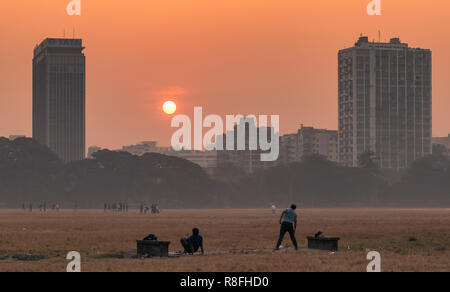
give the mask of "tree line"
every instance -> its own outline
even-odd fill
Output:
[[[220,165],[213,175],[209,175],[199,166],[184,159],[153,153],[148,153],[142,156],[136,156],[126,152],[102,150],[94,154],[93,158],[64,164],[52,151],[29,138],[21,138],[11,141],[5,138],[0,138],[0,207],[15,207],[27,202],[59,202],[63,207],[76,205],[81,208],[102,208],[105,202],[125,202],[131,206],[156,203],[165,208],[232,208],[267,207],[273,204],[284,206],[292,202],[304,207],[450,207],[450,161],[447,155],[441,152],[418,160],[409,167],[400,173],[389,173],[378,168],[372,153],[366,153],[360,156],[358,168],[343,167],[320,156],[309,156],[298,162],[258,171],[252,174],[247,174],[232,165]]]

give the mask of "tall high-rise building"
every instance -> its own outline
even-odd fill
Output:
[[[375,153],[380,168],[401,169],[406,167],[416,159],[431,154],[432,118],[432,52],[427,49],[411,48],[405,43],[401,43],[398,38],[391,39],[389,43],[375,42],[369,42],[368,37],[361,37],[353,47],[339,51],[338,59],[339,131],[339,158],[341,163],[348,166],[357,166],[358,156],[365,152],[371,151]]]
[[[47,38],[34,49],[33,68],[33,138],[43,145],[47,146],[53,151],[65,162],[84,159],[85,154],[85,57],[81,39],[61,39]]]

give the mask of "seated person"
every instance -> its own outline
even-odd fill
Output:
[[[181,239],[181,243],[184,249],[184,253],[194,254],[195,253],[199,250],[200,247],[202,254],[204,254],[203,241],[203,237],[201,236],[198,228],[194,228],[192,231],[193,235],[188,238],[183,238]]]

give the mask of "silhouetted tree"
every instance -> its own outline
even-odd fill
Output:
[[[234,180],[238,180],[244,176],[246,175],[245,171],[237,166],[231,163],[220,163],[214,171],[214,176],[218,179],[224,178],[227,181]]]
[[[442,207],[446,207],[450,206],[450,160],[446,157],[434,155],[430,155],[415,161],[406,171],[400,183],[394,184],[390,190],[392,200],[398,205],[415,206]]]
[[[45,146],[40,145],[37,141],[27,138],[19,138],[11,141],[2,137],[0,140],[0,187],[2,196],[0,200],[9,201],[13,200],[18,201],[31,201],[39,199],[41,200],[50,199],[54,195],[51,191],[51,187],[53,183],[53,175],[62,167],[62,163],[58,156]]]
[[[432,154],[436,156],[448,156],[448,154],[449,154],[447,149],[444,145],[438,144],[433,144],[432,147]]]
[[[358,156],[358,167],[363,168],[371,169],[375,169],[379,167],[377,161],[376,154],[372,151],[368,151],[363,153]]]
[[[359,168],[347,167],[328,161],[326,157],[314,155],[304,157],[302,161],[261,170],[249,175],[232,165],[225,165],[219,168],[211,179],[201,167],[184,159],[153,153],[136,156],[126,152],[102,150],[94,154],[92,159],[77,161],[65,164],[50,150],[31,139],[21,138],[12,141],[0,137],[0,203],[10,203],[18,205],[25,201],[30,202],[54,202],[76,204],[81,207],[100,207],[106,202],[151,203],[158,203],[165,207],[195,208],[216,207],[266,207],[272,202],[280,206],[288,205],[293,202],[305,207],[377,206],[383,205],[450,207],[450,160],[440,152],[436,152],[415,162],[401,174],[397,174],[395,179],[389,180],[389,173],[380,170],[377,165],[374,154],[369,152],[360,156],[358,162]]]

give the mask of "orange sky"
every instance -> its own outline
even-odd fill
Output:
[[[412,46],[433,49],[433,131],[435,136],[446,136],[450,131],[449,99],[450,81],[450,0],[382,0],[383,16],[371,17],[366,14],[366,6],[370,0],[100,0],[82,0],[82,16],[69,17],[64,10],[70,0],[0,0],[0,137],[15,134],[31,135],[32,92],[31,65],[33,47],[46,37],[54,37],[71,36],[75,26],[76,37],[83,37],[87,59],[87,145],[115,148],[145,140],[157,140],[167,146],[174,131],[170,126],[170,118],[162,114],[161,107],[166,98],[174,96],[178,106],[178,113],[192,114],[194,106],[203,106],[205,114],[280,114],[281,134],[296,131],[301,124],[332,129],[337,129],[337,51],[344,47],[352,46],[362,31],[372,39],[378,38],[378,29],[382,29],[382,39],[398,36]]]

